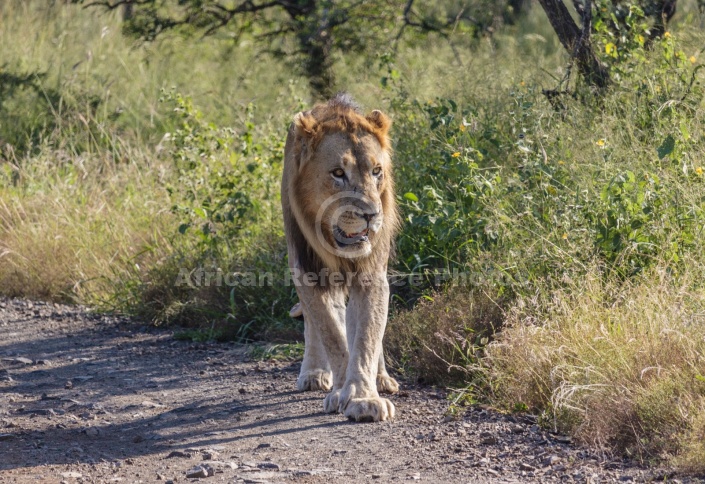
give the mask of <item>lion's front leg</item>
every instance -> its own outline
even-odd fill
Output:
[[[296,384],[299,391],[313,391],[320,390],[327,391],[331,390],[332,384],[332,375],[330,367],[323,342],[316,323],[310,323],[312,316],[304,317],[304,332],[305,344],[304,355],[298,379]],[[338,319],[342,315],[337,315]]]
[[[394,405],[387,399],[380,397],[377,388],[377,379],[384,331],[386,324],[388,308],[389,288],[385,275],[379,274],[366,279],[356,280],[350,290],[350,297],[346,313],[346,329],[348,341],[349,357],[345,383],[339,391],[332,392],[327,398],[327,407],[337,404],[338,411],[343,412],[346,417],[356,421],[381,421],[392,419],[395,413]]]
[[[348,356],[347,344],[344,332],[345,306],[345,293],[341,289],[332,287],[328,288],[297,286],[297,291],[303,310],[305,329],[305,345],[304,358],[297,384],[299,390],[327,390],[340,388],[344,382]]]

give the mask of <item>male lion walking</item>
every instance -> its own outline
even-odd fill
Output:
[[[331,390],[324,400],[324,410],[331,413],[338,412],[355,421],[379,421],[394,418],[395,409],[391,401],[379,396],[379,392],[395,393],[399,385],[386,371],[382,350],[382,341],[387,319],[389,296],[387,268],[394,237],[399,225],[392,175],[391,151],[388,133],[391,121],[377,109],[364,116],[348,94],[339,94],[325,104],[315,106],[312,110],[296,114],[286,140],[282,189],[282,202],[290,268],[303,312],[305,328],[305,354],[297,384],[299,390]]]

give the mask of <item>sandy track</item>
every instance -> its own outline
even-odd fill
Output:
[[[530,416],[505,416],[476,406],[454,421],[443,416],[449,405],[442,390],[402,383],[402,392],[392,397],[397,409],[397,419],[392,423],[354,424],[339,415],[322,414],[322,393],[297,393],[294,388],[299,363],[249,361],[245,347],[232,344],[198,344],[174,340],[169,331],[151,329],[121,318],[91,315],[85,308],[0,299],[0,482],[188,482],[187,474],[201,475],[204,482],[381,482],[409,480],[427,482],[641,482],[666,475],[663,471],[642,469],[632,463],[603,459],[596,453],[581,449],[537,427]]]

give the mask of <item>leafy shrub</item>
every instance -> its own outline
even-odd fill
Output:
[[[171,210],[179,222],[171,238],[173,253],[149,271],[142,283],[135,287],[135,311],[155,321],[209,327],[222,339],[248,340],[258,338],[298,337],[301,328],[287,316],[293,302],[293,288],[285,285],[286,252],[279,204],[279,181],[283,151],[283,140],[279,133],[263,136],[255,135],[251,106],[247,107],[247,119],[241,131],[219,127],[205,121],[190,99],[172,91],[163,94],[164,103],[171,106],[178,120],[176,129],[165,138],[165,153],[174,163],[175,179],[166,188],[172,202]]]

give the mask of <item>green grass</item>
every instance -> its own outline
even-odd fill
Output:
[[[607,56],[609,37],[596,35],[595,46],[612,69],[615,86],[600,96],[573,79],[568,87],[573,94],[552,105],[540,90],[558,86],[568,59],[537,7],[518,26],[501,28],[485,39],[454,38],[457,55],[442,38],[409,38],[397,51],[338,57],[335,68],[340,85],[368,107],[391,113],[399,200],[405,221],[392,271],[419,275],[421,284],[395,289],[386,345],[392,367],[409,377],[464,388],[458,402],[484,401],[507,411],[535,411],[546,428],[571,433],[578,442],[686,471],[704,472],[703,291],[705,208],[705,137],[700,46],[705,40],[693,9],[649,52],[638,47],[633,37],[617,43],[617,58]],[[283,282],[286,252],[278,198],[284,135],[294,113],[311,105],[306,82],[246,42],[234,46],[222,38],[188,39],[168,35],[151,44],[137,44],[121,35],[119,16],[77,7],[13,1],[0,4],[0,215],[0,292],[5,295],[87,303],[164,324],[182,325],[176,337],[196,341],[229,339],[268,342],[253,349],[253,358],[299,358],[302,325],[287,316],[296,294]],[[193,283],[203,272],[272,274],[269,285],[177,284],[185,272]],[[441,271],[462,273],[461,283],[451,287],[433,282]]]

